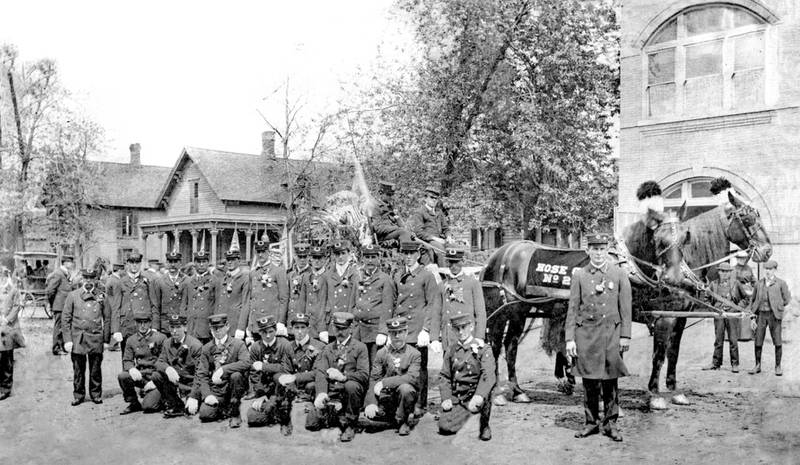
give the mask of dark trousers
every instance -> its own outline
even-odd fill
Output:
[[[86,377],[87,361],[88,359],[89,382],[89,394],[92,399],[101,399],[102,395],[102,375],[101,368],[103,357],[103,353],[75,354],[73,351],[71,358],[73,369],[73,395],[75,399],[84,399],[86,394]]]
[[[64,343],[62,331],[62,311],[53,311],[53,322],[52,345],[52,352],[64,351]]]
[[[561,351],[557,351],[556,356],[554,372],[555,377],[559,379],[566,377],[570,383],[574,384],[575,380],[574,376],[570,373],[571,365],[567,358]]]
[[[312,431],[316,431],[323,428],[334,426],[334,419],[338,420],[338,424],[342,428],[350,426],[355,426],[364,401],[365,391],[365,387],[360,383],[353,381],[347,381],[343,383],[330,384],[328,394],[331,402],[323,409],[312,408],[308,413],[306,420],[306,429]],[[337,400],[341,403],[341,409],[337,412],[332,411],[333,405]]]
[[[165,372],[161,371],[156,371],[151,375],[151,379],[155,385],[158,392],[159,392],[165,408],[170,409],[184,409],[184,404],[181,397],[188,394],[192,388],[193,379],[181,377],[178,384],[175,384],[170,381]]]
[[[722,365],[725,334],[727,332],[729,344],[730,359],[732,365],[739,365],[738,340],[740,332],[740,319],[714,319],[715,337],[713,357],[713,365],[718,367]]]
[[[4,351],[0,351],[0,394],[5,394],[10,392],[12,388],[13,382],[14,358],[13,350],[6,350]]]
[[[151,380],[151,375],[142,371],[142,379],[135,382],[127,371],[123,371],[118,376],[118,381],[122,391],[124,400],[129,403],[135,403],[139,402],[138,396],[135,389],[144,387],[147,382]],[[140,403],[144,412],[151,413],[161,410],[161,396],[158,389],[154,389],[145,393]]]
[[[408,344],[415,348],[420,352],[421,356],[420,376],[419,381],[420,388],[416,406],[424,410],[427,408],[428,390],[429,377],[428,372],[428,346],[422,347],[418,347],[417,344]]]
[[[371,371],[373,361],[376,353],[377,353],[378,347],[374,341],[372,342],[368,342],[364,343],[366,346],[368,350],[368,356],[370,371]]]
[[[777,347],[782,345],[781,328],[782,320],[775,318],[774,313],[771,311],[759,311],[757,317],[757,325],[755,337],[755,346],[759,347],[763,346],[766,334],[767,326],[769,329],[772,340],[773,345]]]
[[[393,389],[385,388],[383,389],[377,399],[379,408],[383,413],[383,419],[390,422],[393,422],[399,425],[408,422],[409,416],[413,414],[418,395],[417,391],[411,384],[405,383]]]
[[[442,411],[439,418],[438,425],[439,434],[446,435],[451,435],[457,433],[464,425],[473,413],[467,408],[468,401],[463,403],[458,403],[454,398],[454,404],[452,409],[448,411]],[[489,424],[492,404],[491,399],[485,399],[483,404],[479,412],[480,416],[480,432],[490,425]]]
[[[248,387],[247,377],[241,373],[236,372],[231,374],[228,380],[220,385],[211,385],[212,394],[220,401],[215,405],[209,405],[202,398],[198,413],[201,422],[208,422],[235,416],[239,415],[239,409],[241,398],[247,391]]]
[[[248,426],[264,426],[276,423],[282,425],[287,425],[291,423],[291,409],[295,394],[294,389],[278,385],[275,390],[275,394],[271,396],[262,404],[261,408],[257,410],[251,407],[248,408],[246,415]]]
[[[603,380],[583,378],[584,394],[584,405],[586,421],[586,425],[600,425],[604,431],[615,426],[619,415],[618,396],[618,379],[613,379]],[[604,405],[604,410],[602,418],[599,412],[599,403],[601,392]]]

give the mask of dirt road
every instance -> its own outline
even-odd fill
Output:
[[[70,407],[72,373],[69,358],[48,355],[50,319],[23,318],[23,330],[29,346],[16,352],[15,394],[0,405],[0,463],[25,464],[158,464],[257,463],[451,464],[535,463],[539,464],[598,463],[600,457],[617,464],[800,464],[800,322],[785,323],[784,377],[773,376],[773,348],[769,343],[764,346],[764,373],[754,377],[745,373],[753,362],[752,342],[740,344],[743,372],[731,374],[726,350],[724,370],[709,372],[699,369],[710,362],[713,342],[713,323],[707,319],[685,331],[678,373],[678,383],[694,404],[650,413],[645,388],[649,373],[652,341],[643,326],[635,324],[632,349],[625,359],[633,376],[621,380],[621,404],[626,415],[619,421],[625,442],[615,444],[602,435],[576,441],[572,434],[583,425],[581,385],[569,398],[556,391],[552,373],[553,361],[538,348],[538,334],[531,333],[520,349],[520,379],[533,402],[493,408],[491,423],[495,439],[487,443],[477,440],[477,422],[470,422],[458,437],[439,437],[432,414],[427,415],[408,438],[400,438],[392,431],[358,435],[351,444],[339,444],[336,431],[312,433],[303,430],[303,404],[294,404],[295,434],[284,439],[276,428],[228,430],[227,423],[202,424],[195,418],[162,419],[160,415],[117,415],[124,405],[116,379],[120,366],[120,352],[106,352],[103,364],[104,404]],[[438,390],[431,390],[431,402],[438,402]],[[441,360],[433,359],[432,367],[439,368]]]

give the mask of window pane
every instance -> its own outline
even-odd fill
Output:
[[[763,104],[764,100],[764,72],[763,68],[759,68],[742,71],[737,71],[733,76],[733,104],[736,109],[742,109],[751,108]]]
[[[717,74],[721,74],[722,70],[722,41],[714,41],[686,48],[686,77],[690,78]]]
[[[726,8],[722,7],[709,7],[691,11],[685,14],[685,22],[687,34],[690,36],[705,33],[721,31],[724,27],[723,24],[724,12]]]
[[[674,113],[675,97],[676,84],[672,83],[649,86],[648,89],[648,102],[649,106],[648,111],[648,116],[655,116],[668,115]]]
[[[750,25],[760,24],[763,22],[754,15],[749,12],[742,9],[734,9],[734,27],[740,27]]]
[[[664,198],[667,199],[680,199],[681,197],[682,185],[678,185],[673,187],[667,190],[664,194]]]
[[[764,37],[762,33],[752,34],[735,38],[734,43],[735,54],[734,55],[734,70],[750,69],[755,68],[760,68],[764,66]]]
[[[691,188],[690,190],[692,198],[696,198],[711,197],[713,196],[710,191],[710,181],[702,180],[704,181],[696,181],[691,183]]]
[[[660,30],[655,33],[650,41],[651,44],[654,44],[666,42],[677,39],[677,19],[673,19],[660,28]]]
[[[669,49],[648,55],[648,84],[657,84],[670,82],[674,82],[675,66],[675,49]]]
[[[685,98],[684,103],[685,113],[691,115],[703,115],[712,114],[718,111],[722,106],[722,91],[723,83],[721,75],[713,75],[694,78],[686,81],[684,93]]]

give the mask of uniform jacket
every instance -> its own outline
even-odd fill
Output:
[[[336,368],[350,381],[354,381],[366,388],[368,384],[369,372],[368,350],[365,344],[350,337],[344,346],[340,346],[339,342],[335,340],[326,346],[316,360],[316,393],[327,393],[331,384],[340,386],[344,383],[328,380],[327,373],[327,368]]]
[[[432,212],[425,205],[421,205],[412,215],[409,222],[415,234],[421,239],[425,241],[430,241],[432,237],[437,237],[444,238],[448,230],[448,224],[447,219],[441,209],[437,208]]]
[[[217,308],[215,313],[223,313],[227,315],[230,328],[229,334],[233,336],[238,327],[243,309],[246,316],[250,290],[250,281],[249,272],[240,267],[234,276],[227,272],[222,279],[217,282],[215,301]]]
[[[441,293],[433,275],[420,265],[412,272],[407,272],[404,268],[396,273],[394,282],[397,290],[397,298],[395,306],[389,318],[403,316],[408,319],[409,329],[407,342],[416,344],[419,332],[424,329],[430,331],[433,315],[441,311]],[[385,319],[380,325],[379,333],[387,334]]]
[[[419,382],[421,367],[421,354],[417,349],[407,344],[398,350],[389,343],[378,350],[372,364],[369,387],[366,397],[366,404],[378,404],[373,389],[376,383],[382,380],[383,388],[394,389],[403,384],[409,384],[416,390],[420,389]]]
[[[784,307],[790,303],[791,296],[786,282],[776,276],[773,285],[767,285],[766,278],[761,278],[756,284],[751,305],[750,310],[756,312],[760,310],[762,303],[767,302],[776,319],[782,319]]]
[[[160,317],[159,324],[153,326],[157,329],[167,332],[169,327],[169,317],[174,314],[185,315],[188,302],[188,290],[190,278],[179,271],[174,281],[169,274],[160,276],[154,283],[154,299],[158,308]]]
[[[373,231],[377,234],[380,241],[387,235],[399,228],[398,220],[393,205],[384,201],[379,201],[376,209],[376,213],[371,219]]]
[[[590,264],[574,272],[570,292],[570,297],[566,320],[565,337],[566,342],[574,340],[577,346],[577,362],[575,375],[590,379],[615,379],[628,374],[619,351],[619,337],[631,338],[631,289],[627,274],[614,264],[606,263],[601,271]]]
[[[481,285],[474,277],[461,273],[457,276],[450,276],[439,285],[442,302],[441,311],[433,314],[432,319],[430,337],[432,341],[441,340],[445,348],[457,342],[459,336],[452,329],[450,325],[450,319],[456,315],[467,314],[471,315],[475,322],[474,336],[481,339],[485,339],[486,327],[486,313],[483,293]]]
[[[137,332],[136,325],[133,319],[134,313],[145,312],[152,314],[152,324],[155,329],[160,323],[153,287],[154,284],[141,273],[134,279],[127,272],[122,274],[118,283],[112,282],[112,286],[107,291],[112,308],[112,316],[111,329],[112,333],[121,332],[125,337]]]
[[[75,287],[72,282],[70,277],[66,274],[62,268],[58,267],[54,272],[47,276],[45,286],[45,294],[52,303],[51,307],[53,312],[62,312],[67,296]]]
[[[218,348],[214,339],[203,346],[196,372],[196,388],[201,400],[212,394],[217,395],[220,391],[220,387],[212,384],[211,378],[216,369],[223,368],[223,380],[229,379],[232,373],[247,373],[251,364],[250,355],[244,342],[227,335],[225,342]]]
[[[326,316],[328,320],[334,312],[353,312],[355,306],[356,296],[358,289],[358,284],[361,279],[359,273],[354,264],[349,264],[345,270],[344,275],[340,276],[336,269],[335,265],[332,263],[327,275],[327,307]],[[327,322],[326,326],[330,326],[330,321]]]
[[[305,275],[310,273],[312,268],[310,266],[306,266],[303,270],[298,270],[296,267],[291,269],[287,274],[288,288],[289,296],[287,313],[289,316],[300,313],[305,313],[304,302],[302,288]]]
[[[318,340],[309,336],[308,341],[304,344],[299,344],[295,341],[290,342],[290,351],[291,373],[295,374],[296,378],[295,384],[300,388],[302,388],[309,383],[315,382],[316,373],[314,368],[316,360],[324,348],[324,344]]]
[[[394,307],[395,295],[394,283],[388,274],[377,269],[370,275],[366,275],[364,271],[360,274],[361,278],[357,285],[355,308],[353,312],[355,319],[354,337],[362,342],[369,343],[375,342],[381,322],[385,323]]]
[[[272,345],[267,346],[261,339],[250,346],[250,359],[251,365],[256,362],[262,362],[263,366],[260,372],[253,372],[259,374],[258,382],[253,388],[257,396],[267,395],[274,392],[274,386],[277,381],[277,377],[281,374],[291,373],[291,354],[292,350],[291,343],[283,337],[276,337]]]
[[[455,403],[467,404],[474,395],[480,395],[486,402],[490,401],[489,396],[496,383],[495,362],[490,346],[484,343],[480,343],[472,337],[464,346],[459,341],[451,345],[446,352],[443,358],[442,368],[440,372],[440,393],[442,402],[449,399]]]
[[[107,303],[103,294],[94,289],[93,292],[87,292],[83,287],[69,293],[63,308],[62,325],[62,332],[65,343],[73,342],[72,352],[76,354],[98,353],[103,354],[104,344],[110,342],[111,326],[111,310]]]
[[[164,334],[152,329],[148,333],[143,336],[138,331],[127,338],[125,350],[122,361],[123,363],[123,370],[127,371],[134,367],[138,369],[147,380],[156,368],[156,363],[159,357],[164,342],[167,338]]]
[[[186,293],[187,297],[186,316],[187,314],[187,333],[195,337],[206,339],[212,337],[209,326],[208,317],[214,313],[215,309],[215,299],[218,285],[218,281],[211,272],[206,271],[204,274],[197,274],[193,276],[188,280]]]
[[[328,272],[326,268],[321,268],[318,273],[316,270],[304,275],[301,292],[301,305],[305,313],[310,316],[310,332],[312,337],[317,337],[320,331],[327,331],[327,325],[329,318],[327,311],[328,285]]]
[[[179,383],[186,385],[192,385],[194,382],[196,370],[201,355],[202,345],[199,340],[187,334],[182,341],[174,341],[173,337],[168,337],[163,341],[161,350],[155,366],[158,371],[164,372],[167,367],[171,367],[177,371],[180,377]]]
[[[6,318],[6,325],[0,325],[0,351],[6,351],[24,347],[24,343],[20,329],[19,320],[20,298],[18,289],[10,279],[6,285],[0,288],[0,314]]]
[[[249,298],[247,302],[247,310],[241,313],[238,322],[238,329],[243,330],[248,329],[255,334],[257,330],[257,320],[269,315],[274,316],[279,323],[286,324],[289,293],[287,278],[284,268],[279,265],[274,265],[269,262],[264,265],[256,265],[249,273],[250,278],[249,285]]]

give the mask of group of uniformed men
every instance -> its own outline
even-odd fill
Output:
[[[85,369],[89,364],[89,399],[102,403],[100,366],[105,343],[119,341],[122,352],[122,372],[117,376],[127,405],[121,414],[162,411],[165,418],[197,414],[202,422],[227,419],[231,428],[241,426],[241,400],[248,401],[245,417],[250,427],[278,423],[284,436],[292,433],[291,410],[294,399],[314,400],[305,421],[308,430],[340,426],[340,441],[352,441],[361,410],[368,419],[395,426],[399,435],[407,435],[427,408],[428,378],[428,349],[445,352],[440,382],[441,397],[440,432],[449,435],[459,430],[471,414],[480,413],[480,439],[491,439],[489,395],[496,382],[495,363],[490,349],[483,341],[486,318],[481,285],[462,271],[463,251],[453,248],[445,250],[451,273],[440,283],[420,262],[420,243],[402,239],[399,248],[404,264],[391,276],[382,270],[382,250],[376,246],[362,247],[360,264],[355,262],[350,243],[338,241],[328,246],[299,244],[295,247],[296,264],[287,272],[281,264],[281,257],[260,240],[254,245],[258,256],[253,267],[241,266],[238,249],[226,253],[226,273],[216,271],[203,251],[193,254],[199,271],[190,277],[180,272],[181,253],[168,254],[168,273],[161,275],[141,272],[141,254],[129,254],[124,272],[111,275],[101,293],[94,271],[83,270],[81,287],[65,293],[62,328],[66,351],[71,353],[74,371],[74,406],[85,402]]]

